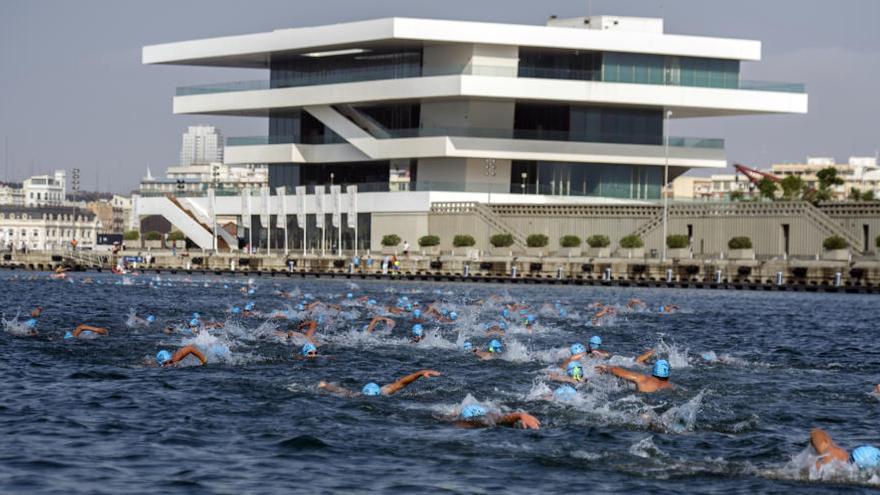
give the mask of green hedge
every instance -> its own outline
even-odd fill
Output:
[[[123,236],[124,240],[137,240],[141,237],[140,236],[139,232],[136,230],[131,230],[124,232]]]
[[[427,235],[419,238],[418,242],[421,247],[431,247],[440,245],[440,240],[439,236],[433,235]]]
[[[453,239],[453,247],[473,247],[476,243],[475,239],[469,235],[456,235]]]
[[[566,248],[576,248],[580,246],[582,242],[581,238],[575,235],[565,235],[560,238],[559,243],[561,247]]]
[[[390,234],[382,236],[381,245],[387,247],[391,247],[399,245],[401,241],[401,239],[398,235],[394,234]]]
[[[823,242],[823,248],[826,250],[834,250],[845,249],[849,247],[848,243],[843,237],[837,236],[833,236],[826,238]]]
[[[593,235],[587,238],[587,244],[592,248],[604,248],[610,246],[611,242],[609,237],[604,235],[600,235],[596,234],[598,235]]]
[[[644,243],[640,236],[635,234],[632,234],[622,237],[619,243],[621,248],[628,249],[642,248],[644,245]]]
[[[506,233],[502,234],[495,234],[490,237],[490,242],[494,247],[498,248],[509,247],[513,245],[514,241],[512,234]]]
[[[167,239],[167,240],[172,241],[181,241],[185,240],[185,235],[180,231],[173,231],[168,234]]]
[[[728,249],[752,249],[753,245],[751,239],[748,237],[742,236],[734,237],[729,240],[728,245]]]
[[[160,232],[156,231],[149,231],[144,234],[144,239],[148,241],[153,241],[162,240],[162,235]]]
[[[530,248],[539,248],[546,247],[549,242],[549,237],[543,234],[532,234],[527,237],[527,246]]]
[[[689,243],[689,239],[687,235],[679,234],[673,234],[667,236],[666,243],[667,247],[671,249],[679,249],[688,247]]]

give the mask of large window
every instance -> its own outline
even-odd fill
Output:
[[[647,84],[663,84],[687,86],[726,88],[739,88],[739,61],[735,60],[714,59],[691,57],[683,57],[642,54],[609,52],[603,54],[602,71],[602,81]]]
[[[662,111],[649,109],[608,107],[578,106],[517,103],[515,111],[514,126],[514,136],[519,139],[531,139],[657,145],[662,144],[663,128]]]
[[[327,253],[338,252],[339,240],[339,228],[333,227],[332,222],[332,214],[325,214],[324,232],[316,226],[316,214],[306,214],[306,226],[298,225],[296,215],[287,215],[287,225],[288,229],[286,239],[288,251],[301,252],[303,248],[303,236],[304,226],[306,231],[305,245],[308,252],[321,252],[322,246]],[[252,233],[243,228],[240,234],[240,242],[243,246],[252,240],[254,247],[263,252],[267,249],[271,236],[271,249],[278,251],[283,251],[285,247],[285,236],[283,228],[277,228],[277,215],[270,216],[271,233],[263,226],[259,215],[252,215]],[[357,233],[357,246],[358,251],[370,249],[371,227],[371,213],[358,213],[357,224],[357,229],[348,227],[348,213],[342,213],[340,223],[342,243],[342,251],[353,251],[355,247],[355,233]]]
[[[654,166],[626,165],[590,163],[573,163],[522,161],[514,161],[511,168],[511,177],[510,192],[516,194],[534,194],[568,196],[591,196],[626,199],[659,199],[662,179],[662,168]]]
[[[602,54],[588,51],[539,49],[525,47],[521,47],[519,55],[518,77],[590,80],[600,80]]]
[[[272,190],[280,186],[285,186],[290,190],[299,185],[306,185],[309,193],[313,193],[315,185],[346,185],[353,184],[358,185],[359,191],[388,191],[390,162],[386,161],[377,162],[327,163],[293,164],[269,164],[269,185]]]
[[[269,144],[284,144],[291,143],[314,144],[324,144],[345,143],[344,139],[328,128],[306,111],[297,109],[285,111],[270,111],[269,128]]]
[[[411,49],[409,50],[372,50],[360,53],[320,56],[293,55],[284,57],[273,57],[270,66],[270,84],[272,88],[278,88],[316,84],[327,84],[367,80],[388,79],[421,76],[422,49]]]

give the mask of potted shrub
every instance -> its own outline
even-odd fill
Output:
[[[558,252],[558,256],[569,257],[579,257],[581,254],[581,238],[575,235],[564,235],[558,240],[561,248]]]
[[[587,238],[587,244],[589,245],[588,256],[596,258],[607,258],[611,256],[611,251],[609,247],[611,243],[610,239],[608,236],[596,234]]]
[[[433,235],[426,235],[418,238],[418,243],[421,249],[423,255],[439,255],[439,248],[440,240],[439,236]]]
[[[180,231],[172,231],[166,236],[166,241],[169,246],[177,247],[181,247],[185,245],[184,242],[186,238],[184,234]]]
[[[510,247],[514,244],[514,240],[512,234],[506,233],[498,233],[500,234],[495,234],[490,237],[490,243],[492,247],[490,251],[493,256],[513,256]]]
[[[679,234],[673,234],[666,237],[667,257],[675,259],[690,259],[692,256],[689,247],[690,241],[687,235]]]
[[[622,257],[629,258],[642,258],[645,256],[644,243],[640,236],[636,234],[630,234],[620,239],[619,243],[620,247],[619,251]]]
[[[144,234],[144,248],[162,248],[162,240],[163,236],[160,232],[156,231],[149,231]]]
[[[842,237],[836,235],[826,238],[823,242],[824,253],[822,257],[826,260],[837,261],[848,261],[850,256],[848,242]]]
[[[398,235],[394,234],[390,234],[388,235],[384,235],[381,240],[382,250],[382,254],[389,255],[397,255],[397,247],[400,243],[401,239]]]
[[[136,230],[130,230],[124,232],[123,237],[123,245],[122,247],[123,249],[125,244],[136,245],[140,243],[134,242],[129,243],[124,241],[138,241],[140,238],[140,233]]]
[[[734,237],[729,240],[728,245],[729,250],[728,255],[730,259],[741,260],[755,259],[755,255],[751,239],[748,237],[741,236],[737,237]]]
[[[527,253],[532,256],[543,256],[546,251],[546,248],[549,243],[549,237],[543,234],[531,234],[526,238],[527,248]]]
[[[476,242],[473,236],[460,234],[453,237],[453,255],[458,256],[475,257],[478,249],[474,248]]]

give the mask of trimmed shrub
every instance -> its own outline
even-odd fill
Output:
[[[137,240],[141,237],[140,236],[139,232],[136,230],[129,230],[124,233],[123,238],[125,240]]]
[[[473,247],[476,243],[475,239],[469,235],[456,235],[453,239],[453,247]]]
[[[172,241],[181,241],[185,240],[185,235],[180,231],[173,231],[168,234],[167,239],[167,240]]]
[[[843,237],[837,236],[833,236],[826,238],[823,242],[823,248],[826,250],[834,250],[845,249],[849,247],[848,243]]]
[[[513,245],[514,241],[512,234],[507,233],[503,234],[495,234],[490,237],[490,242],[494,247],[498,248],[509,247]]]
[[[382,246],[389,247],[397,246],[401,242],[401,238],[395,234],[391,234],[382,236],[381,242]]]
[[[582,242],[580,237],[573,235],[565,235],[560,238],[559,242],[561,247],[566,248],[575,248],[580,246]]]
[[[688,247],[689,243],[689,239],[687,235],[679,234],[673,234],[667,236],[666,243],[667,247],[671,249],[679,249]]]
[[[440,240],[439,236],[433,235],[427,235],[419,238],[418,242],[421,247],[431,247],[440,245]]]
[[[642,248],[644,245],[644,243],[640,236],[636,234],[632,234],[622,237],[619,243],[621,248],[627,249],[631,249]]]
[[[148,241],[153,241],[162,240],[162,234],[157,231],[149,231],[144,234],[144,239]]]
[[[600,235],[596,234],[598,235],[593,235],[587,238],[587,244],[592,248],[604,248],[610,246],[611,242],[609,237],[604,235]]]
[[[728,245],[728,249],[752,249],[753,245],[751,239],[748,237],[742,236],[734,237],[729,240]]]
[[[530,248],[537,248],[546,247],[549,242],[549,237],[543,234],[532,234],[527,237],[527,246]]]

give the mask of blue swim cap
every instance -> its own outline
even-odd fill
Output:
[[[421,314],[421,312],[419,309],[415,309],[413,312],[413,317],[418,318],[420,318]]]
[[[502,345],[500,341],[496,339],[494,339],[489,343],[488,347],[488,351],[491,353],[498,353],[502,352]]]
[[[559,387],[554,391],[554,399],[562,401],[568,401],[576,398],[577,392],[574,387],[566,384]]]
[[[573,361],[568,364],[567,369],[567,374],[575,380],[579,381],[583,380],[583,368],[582,364],[578,361]]]
[[[253,295],[255,293],[255,289],[252,288],[247,291],[248,295]]]
[[[506,308],[502,310],[502,317],[504,318],[508,318],[510,314],[508,308],[507,310]]]
[[[246,311],[250,311],[254,309],[255,305],[256,304],[252,302],[248,302],[247,304],[246,302],[245,309]]]
[[[449,314],[448,310],[444,308],[440,310],[441,315],[446,316]]]
[[[469,404],[462,409],[461,414],[462,419],[472,419],[480,417],[485,416],[487,412],[486,409],[481,406],[474,404]]]
[[[600,336],[592,336],[589,342],[591,349],[596,349],[600,347],[602,343],[602,340]]]
[[[663,313],[665,311],[665,307],[664,306],[660,306],[658,310],[658,312]]]
[[[241,310],[239,307],[235,306],[236,307],[232,307],[231,312],[233,314],[238,314],[242,311]]]
[[[713,362],[718,360],[718,358],[715,352],[713,351],[708,351],[701,354],[701,358],[705,360],[706,361]]]
[[[353,298],[353,294],[350,292],[346,294],[346,298],[348,299],[352,299]]]
[[[376,303],[377,302],[373,299],[369,299],[367,303],[369,305],[375,305]]]
[[[362,394],[368,396],[377,396],[381,394],[381,389],[379,385],[373,382],[366,384],[362,389]]]
[[[148,315],[146,319],[147,322],[151,323],[155,321],[156,319],[157,318],[153,315]]]
[[[453,311],[449,313],[449,318],[452,320],[456,320],[458,316],[456,312],[454,311]]]
[[[463,349],[466,351],[471,351],[473,347],[471,343],[472,342],[466,341],[463,344]]]
[[[503,330],[506,330],[508,327],[506,323],[507,322],[501,321],[498,326]]]
[[[301,303],[296,306],[297,311],[301,311],[305,310],[305,306]]]
[[[34,318],[29,318],[24,324],[30,328],[35,328],[37,324],[37,320]]]
[[[570,350],[571,355],[575,355],[579,354],[587,352],[586,351],[586,349],[584,345],[580,343],[576,343],[571,345]]]
[[[156,355],[156,360],[159,365],[162,365],[172,359],[172,356],[170,352],[166,350],[160,350]]]
[[[413,305],[408,303],[407,305],[406,303],[405,310],[408,311],[412,311],[413,309]]]
[[[536,317],[533,315],[529,314],[526,318],[528,324],[532,324],[536,321]]]
[[[408,296],[402,296],[400,299],[404,301],[407,301],[408,300]]]
[[[194,318],[190,320],[189,325],[192,326],[198,326],[200,325],[200,321],[196,318]]]
[[[317,352],[316,346],[309,342],[305,344],[304,344],[302,348],[301,352],[303,356],[307,356],[311,352]]]
[[[193,320],[194,319],[196,319],[200,318],[200,314],[198,312],[194,312],[192,315]]]
[[[419,337],[423,336],[423,328],[421,324],[414,324],[412,328],[412,334],[417,337]]]
[[[852,462],[856,464],[860,468],[866,469],[869,468],[875,468],[880,466],[880,449],[873,446],[859,446],[852,451],[851,458]]]
[[[668,378],[670,373],[670,367],[668,361],[663,359],[659,359],[653,366],[652,375],[659,378]]]
[[[64,336],[63,338],[65,339],[69,339],[73,338],[73,336],[72,332],[68,331],[67,331]]]

